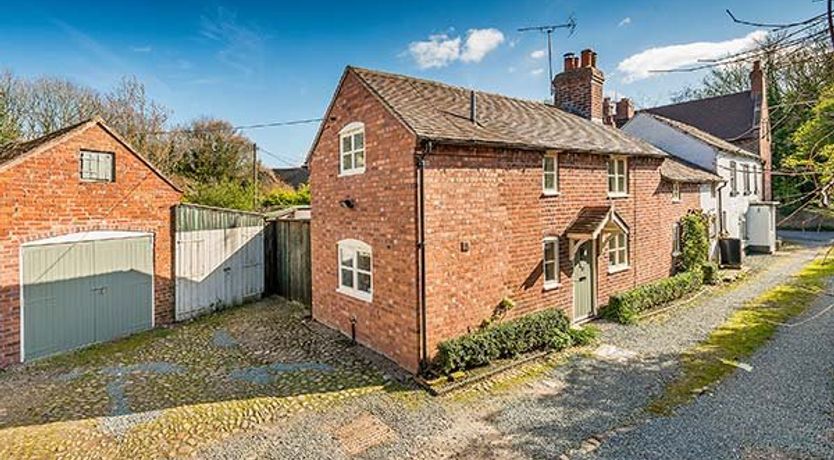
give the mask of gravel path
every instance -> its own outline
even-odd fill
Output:
[[[597,452],[610,452],[606,458],[686,458],[676,451],[669,457],[655,447],[668,442],[682,448],[692,444],[700,429],[712,430],[718,440],[731,424],[735,432],[749,431],[751,437],[763,436],[779,440],[775,446],[790,445],[808,429],[823,433],[820,423],[804,424],[799,420],[814,410],[808,405],[831,402],[831,396],[813,393],[793,395],[791,399],[780,400],[781,387],[768,394],[764,382],[758,382],[757,401],[795,411],[790,417],[776,418],[761,412],[755,420],[751,414],[739,413],[720,424],[718,420],[704,421],[690,415],[689,425],[652,428],[666,419],[655,419],[646,425],[644,407],[664,390],[665,384],[676,375],[678,354],[707,336],[712,329],[723,322],[736,308],[797,272],[818,253],[818,248],[806,247],[774,256],[749,258],[748,262],[759,270],[741,285],[697,299],[672,314],[633,326],[600,323],[603,342],[624,353],[614,356],[576,356],[540,376],[505,391],[490,392],[461,400],[453,396],[431,398],[418,391],[372,394],[327,411],[299,414],[258,432],[238,435],[201,453],[200,458],[362,458],[373,459],[396,458],[514,459],[519,458],[558,458],[567,451],[572,458],[584,455],[583,448],[594,444],[593,438],[623,428],[635,427],[633,431],[615,436]],[[812,359],[796,359],[804,354],[782,356],[780,361],[793,361],[796,366],[820,365],[808,382],[817,391],[831,391],[831,358],[824,356],[829,347],[818,347]],[[778,421],[789,421],[796,429],[779,439],[772,434]],[[771,372],[795,376],[794,383],[807,371],[790,366],[779,370],[776,362]],[[733,395],[701,410],[705,417],[732,402]],[[754,372],[732,378],[751,378],[764,365],[754,362]],[[782,346],[769,346],[767,353],[780,353]],[[728,444],[716,444],[715,451],[723,451]],[[802,393],[786,384],[784,391]],[[815,325],[813,330],[834,325]],[[818,381],[823,375],[829,377],[827,382]],[[691,458],[712,458],[698,454]]]
[[[651,419],[633,430],[613,437],[589,458],[603,459],[641,458],[646,459],[777,459],[834,458],[834,359],[831,352],[834,347],[834,311],[828,309],[834,299],[824,295],[803,315],[790,322],[796,326],[783,326],[772,341],[750,360],[752,372],[736,371],[711,393],[702,397],[693,404],[680,409],[677,416]]]

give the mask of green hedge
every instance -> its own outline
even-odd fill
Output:
[[[642,312],[680,298],[687,294],[697,290],[703,285],[703,274],[699,268],[691,271],[680,273],[674,276],[654,282],[639,286],[634,289],[610,296],[608,306],[602,310],[602,316],[624,324],[631,324],[635,322],[638,315]]]
[[[713,262],[708,262],[704,264],[703,263],[702,267],[704,282],[705,284],[712,285],[718,284],[719,280],[718,277],[719,277],[718,272],[719,268],[717,264]]]
[[[569,321],[560,310],[547,310],[502,323],[494,324],[470,334],[442,342],[438,346],[438,353],[434,362],[435,370],[445,374],[460,370],[464,370],[488,364],[496,359],[511,358],[523,353],[548,349],[559,350],[575,344],[586,344],[595,338],[595,331],[588,328],[581,330],[571,329]]]

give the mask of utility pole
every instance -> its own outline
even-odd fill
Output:
[[[259,210],[258,201],[258,160],[257,153],[258,149],[256,143],[253,143],[253,147],[252,151],[253,157],[253,165],[252,170],[253,178],[253,210]]]
[[[553,94],[553,75],[552,52],[552,33],[557,29],[569,29],[569,36],[573,34],[577,24],[574,16],[572,14],[566,23],[562,24],[538,26],[534,26],[519,28],[517,32],[537,31],[546,33],[547,37],[549,79],[548,83],[551,95]]]

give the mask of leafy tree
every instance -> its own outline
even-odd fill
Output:
[[[187,202],[195,203],[210,206],[243,210],[250,211],[254,210],[253,194],[254,190],[250,185],[245,185],[238,181],[227,179],[223,179],[219,181],[207,183],[199,183],[192,186],[187,192],[185,198]]]
[[[190,134],[183,139],[184,144],[182,153],[175,167],[175,171],[182,176],[198,183],[214,183],[228,181],[246,182],[251,173],[252,157],[252,144],[249,139],[239,134],[230,123],[222,120],[206,118],[193,121],[186,131]]]
[[[834,180],[834,83],[823,91],[816,104],[811,111],[811,116],[793,132],[792,139],[796,149],[792,155],[785,159],[784,164],[788,167],[811,170],[817,172],[817,175],[808,177],[818,188]]]
[[[282,209],[294,206],[309,205],[311,196],[309,184],[303,184],[296,190],[289,188],[281,188],[274,190],[267,194],[263,200],[263,207],[269,209]]]

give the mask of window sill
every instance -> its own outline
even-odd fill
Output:
[[[620,199],[627,198],[630,196],[628,193],[608,193],[608,198],[616,199]]]
[[[682,200],[680,199],[673,199],[670,201],[674,204],[682,203],[681,202]]]
[[[561,192],[559,191],[543,191],[541,195],[541,197],[556,197],[561,195]]]
[[[543,286],[543,291],[549,291],[557,289],[561,287],[561,283],[557,281],[555,282],[545,282]]]
[[[349,289],[340,287],[336,289],[336,293],[337,292],[346,296],[353,298],[370,303],[372,302],[372,294],[370,294],[359,291]]]
[[[356,169],[345,171],[341,171],[338,177],[344,177],[357,175],[364,174],[365,172],[365,168],[361,168],[363,169]]]
[[[608,270],[608,274],[614,274],[623,272],[629,270],[630,266],[626,265],[624,266],[619,266],[609,267]]]
[[[678,257],[682,254],[681,253],[680,251],[676,251],[672,253],[672,257]]]

